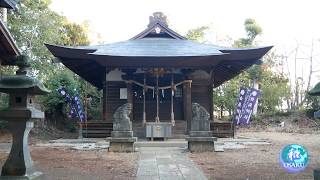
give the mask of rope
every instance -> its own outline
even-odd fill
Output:
[[[137,85],[142,87],[146,87],[144,88],[155,90],[155,87],[153,86],[145,85],[136,81],[132,80],[129,81],[132,82]],[[163,90],[167,89],[171,89],[172,87],[172,85],[171,85],[167,86],[160,87],[157,89]],[[174,84],[173,85],[175,87],[176,87],[183,84],[185,81],[181,81],[181,82]]]
[[[171,85],[168,86],[158,87],[158,90],[162,90],[162,91],[166,89],[170,89],[174,90],[172,92],[172,96],[175,94],[173,94],[177,86],[181,85],[187,81],[184,81],[186,80],[182,81],[178,83],[174,84],[175,83],[171,82]],[[138,82],[133,80],[130,80],[126,82],[131,82],[143,88],[144,90],[143,92],[145,97],[145,91],[147,91],[147,89],[152,89],[154,92],[155,88],[154,86],[150,86],[145,84],[145,80],[144,83],[144,84]],[[174,117],[171,117],[171,122],[172,126],[175,126],[175,122]],[[146,123],[146,120],[144,116],[143,119],[143,127]],[[173,116],[173,112],[170,113],[172,113],[171,116]],[[142,115],[145,116],[145,114]],[[153,94],[154,96],[154,93]]]

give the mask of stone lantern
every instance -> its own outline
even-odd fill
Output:
[[[28,138],[30,130],[34,127],[34,120],[44,118],[44,113],[36,108],[34,102],[34,95],[43,95],[49,93],[49,92],[40,81],[34,78],[27,76],[27,67],[29,66],[26,56],[20,56],[16,58],[15,63],[19,68],[15,75],[3,77],[0,81],[0,92],[9,94],[9,106],[0,112],[0,119],[8,121],[9,126],[9,130],[12,134],[13,140],[10,154],[2,168],[1,176],[6,178],[31,179],[40,175],[42,173],[34,171],[33,164],[28,146]]]

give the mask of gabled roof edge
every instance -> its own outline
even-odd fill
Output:
[[[183,36],[170,29],[170,28],[164,25],[159,21],[158,21],[154,23],[143,31],[132,38],[128,40],[134,40],[143,38],[149,34],[157,25],[161,27],[161,28],[165,30],[165,32],[169,34],[169,35],[175,39],[187,40],[185,39],[188,39]]]

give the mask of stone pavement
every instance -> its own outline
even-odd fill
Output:
[[[204,175],[196,166],[193,162],[188,159],[185,148],[171,147],[139,147],[140,156],[139,165],[137,175],[137,180],[205,180],[207,179]]]

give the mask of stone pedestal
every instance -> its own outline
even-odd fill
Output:
[[[214,151],[214,141],[215,141],[218,139],[214,137],[187,137],[186,139],[188,142],[188,150],[191,152],[207,152]]]
[[[110,141],[110,146],[109,151],[114,152],[134,152],[135,150],[134,144],[137,140],[137,138],[135,137],[122,137],[115,138],[117,137],[111,137],[111,138],[106,139]]]
[[[20,120],[22,121],[9,121],[9,129],[12,134],[13,139],[12,146],[9,156],[2,168],[1,175],[1,179],[34,179],[39,177],[43,173],[35,171],[33,167],[33,162],[31,158],[30,153],[28,146],[28,139],[29,133],[33,127],[33,121],[26,121]]]
[[[129,138],[133,137],[133,131],[112,131],[111,133],[111,137],[116,138]]]
[[[192,103],[192,115],[191,126],[191,130],[189,133],[189,137],[185,138],[188,142],[188,150],[191,152],[203,152],[214,151],[214,143],[217,139],[218,138],[212,137],[212,131],[210,131],[210,123],[209,119],[210,115],[205,109],[205,108],[200,105],[196,103]]]
[[[130,117],[129,118],[132,108],[132,104],[130,103],[126,103],[118,108],[115,112],[113,116],[113,130],[111,133],[111,137],[106,139],[110,142],[110,146],[109,151],[116,152],[133,152],[135,151],[134,144],[137,140],[137,138],[133,137],[132,124]]]
[[[106,139],[110,141],[110,146],[109,151],[116,152],[134,152],[135,148],[134,149],[134,144],[137,140],[137,138],[135,137],[133,137],[133,131],[111,131],[112,137]]]

